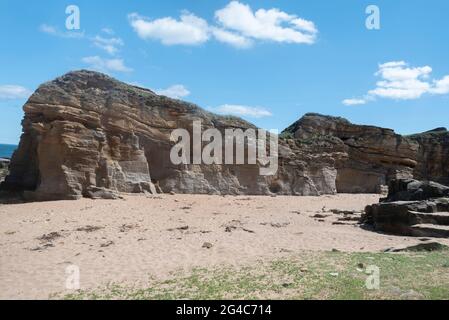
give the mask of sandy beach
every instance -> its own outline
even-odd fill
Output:
[[[140,284],[152,279],[163,279],[173,272],[199,267],[211,267],[219,265],[248,265],[260,260],[268,260],[293,254],[304,250],[321,251],[338,250],[348,252],[376,252],[392,247],[418,243],[420,239],[387,235],[364,230],[351,221],[344,222],[341,214],[332,213],[332,209],[362,211],[366,205],[378,202],[379,195],[354,195],[341,194],[333,196],[311,197],[272,197],[176,195],[147,196],[141,195],[125,195],[122,200],[88,200],[0,205],[0,299],[47,299],[54,293],[63,294],[70,293],[65,287],[67,265],[77,265],[80,271],[81,289],[93,288],[111,283]]]

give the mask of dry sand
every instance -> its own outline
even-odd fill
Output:
[[[173,272],[183,270],[187,271],[194,267],[209,267],[219,265],[243,265],[290,255],[305,250],[375,251],[392,247],[418,243],[419,239],[381,234],[364,230],[356,225],[336,225],[332,224],[341,216],[330,213],[330,209],[351,210],[362,210],[367,205],[378,201],[379,195],[349,195],[342,194],[334,196],[310,197],[247,197],[184,195],[165,195],[150,197],[139,195],[126,195],[123,200],[87,200],[5,205],[0,205],[0,299],[45,299],[54,293],[65,294],[66,267],[70,265],[77,265],[80,269],[81,289],[97,288],[110,282],[126,284],[145,284],[151,279],[163,279]],[[313,217],[317,214],[330,216],[323,218]],[[212,244],[211,248],[202,247],[206,243]]]

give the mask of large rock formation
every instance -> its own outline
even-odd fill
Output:
[[[170,160],[170,152],[175,142],[169,138],[173,130],[179,128],[187,129],[192,134],[193,120],[201,120],[203,129],[216,128],[222,132],[228,128],[245,130],[254,126],[238,118],[218,116],[208,112],[192,104],[160,96],[149,90],[125,84],[100,73],[88,71],[78,71],[69,73],[53,81],[41,85],[24,106],[23,132],[19,146],[12,159],[10,174],[2,185],[2,189],[25,191],[26,197],[34,200],[75,199],[105,189],[123,192],[155,191],[154,184],[163,192],[211,194],[283,194],[316,195],[323,193],[334,193],[336,172],[333,165],[335,157],[331,154],[322,155],[317,152],[296,153],[297,145],[280,142],[280,160],[282,167],[275,176],[263,176],[259,174],[260,167],[267,164],[223,165],[174,165]]]
[[[160,96],[150,90],[126,84],[99,73],[88,71],[72,72],[40,86],[24,106],[23,132],[19,146],[11,161],[10,172],[0,189],[23,191],[26,197],[34,200],[75,199],[83,196],[96,197],[103,195],[113,197],[115,192],[166,192],[207,194],[298,195],[317,195],[341,192],[379,192],[391,179],[416,176],[442,182],[448,180],[449,133],[441,130],[405,138],[388,129],[355,125],[344,119],[313,114],[308,114],[285,131],[279,140],[279,169],[274,175],[262,176],[259,170],[268,165],[262,161],[252,164],[237,165],[219,164],[173,164],[170,160],[170,152],[177,141],[170,139],[174,129],[183,128],[192,134],[194,121],[201,121],[202,129],[216,128],[223,133],[227,129],[256,129],[252,124],[235,117],[218,116],[189,103]]]
[[[325,116],[317,114],[308,114],[284,131],[284,135],[290,136],[301,141],[308,141],[322,137],[328,137],[333,138],[337,147],[347,153],[346,161],[337,162],[337,176],[336,185],[337,191],[343,193],[374,192],[379,191],[379,186],[386,185],[393,179],[415,178],[431,180],[442,183],[449,183],[449,132],[443,128],[411,136],[402,136],[397,134],[392,130],[372,126],[356,125],[342,118]]]

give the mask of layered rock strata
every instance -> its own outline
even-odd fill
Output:
[[[396,180],[391,182],[390,187],[390,192],[387,198],[383,199],[381,203],[372,205],[367,207],[361,221],[372,226],[375,230],[400,235],[408,236],[449,238],[449,187],[444,186],[434,182],[423,182],[415,180]]]
[[[11,161],[10,172],[1,186],[1,190],[20,191],[30,200],[77,199],[81,197],[115,197],[116,192],[166,192],[203,194],[300,195],[315,195],[341,193],[366,193],[381,192],[391,180],[401,178],[429,179],[443,183],[448,180],[449,133],[443,129],[407,137],[398,135],[391,130],[370,126],[355,125],[344,119],[308,113],[281,134],[278,149],[278,169],[273,175],[262,175],[260,170],[268,165],[263,161],[248,163],[248,147],[245,145],[245,164],[196,164],[192,161],[182,164],[174,164],[169,157],[175,143],[171,135],[175,129],[185,129],[193,137],[194,123],[200,121],[202,132],[215,128],[224,135],[226,130],[257,130],[255,126],[239,118],[215,115],[193,104],[157,95],[150,90],[126,84],[99,73],[83,70],[70,73],[40,86],[24,106],[23,132],[19,146]]]

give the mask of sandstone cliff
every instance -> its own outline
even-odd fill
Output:
[[[192,104],[157,95],[149,90],[125,84],[100,73],[88,71],[79,71],[69,73],[53,81],[41,85],[24,106],[23,134],[18,149],[11,160],[11,171],[1,189],[25,191],[26,197],[34,200],[73,199],[89,195],[98,188],[125,192],[159,191],[166,192],[210,194],[269,194],[273,193],[306,195],[335,192],[333,156],[320,157],[315,154],[300,156],[296,155],[286,143],[281,146],[281,158],[284,166],[276,176],[259,176],[260,164],[246,165],[173,165],[170,160],[170,151],[174,143],[169,136],[175,128],[184,128],[191,132],[193,120],[201,120],[203,129],[216,128],[222,131],[226,128],[254,128],[254,126],[238,118],[217,116]],[[317,159],[312,166],[307,165],[313,157]]]
[[[26,198],[34,200],[75,199],[85,196],[104,195],[107,190],[123,192],[168,192],[205,194],[300,195],[332,194],[338,192],[376,192],[391,179],[416,176],[442,182],[448,180],[448,133],[441,131],[404,138],[388,129],[354,125],[343,119],[309,113],[285,131],[279,141],[279,170],[273,176],[261,176],[259,169],[267,164],[224,165],[174,165],[170,160],[170,151],[175,143],[170,137],[174,129],[183,128],[191,132],[193,120],[201,120],[203,130],[214,127],[223,133],[226,128],[243,129],[256,128],[242,119],[215,115],[189,103],[160,96],[149,90],[126,84],[99,73],[84,70],[70,73],[40,86],[24,106],[23,132],[19,147],[11,160],[10,173],[0,188],[4,190],[24,191]]]
[[[436,181],[442,183],[449,183],[449,133],[446,129],[442,128],[423,133],[410,136],[403,136],[396,134],[393,130],[371,126],[355,125],[343,118],[326,116],[315,114],[306,114],[304,117],[285,130],[284,134],[302,142],[324,137],[333,138],[336,146],[342,149],[347,154],[346,161],[338,162],[336,168],[338,172],[336,182],[337,191],[342,193],[365,192],[374,192],[378,191],[379,186],[386,185],[393,179],[413,178]]]
[[[432,180],[449,186],[449,133],[446,128],[438,128],[424,133],[412,135],[407,138],[418,143],[419,147],[418,153],[416,158],[418,163],[414,171],[414,176],[419,180]]]

